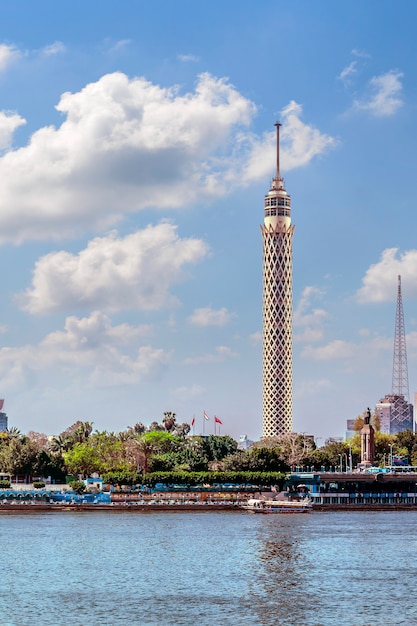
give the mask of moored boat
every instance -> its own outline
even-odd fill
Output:
[[[242,508],[248,511],[256,513],[271,514],[302,513],[309,513],[312,509],[312,501],[308,498],[304,498],[300,500],[275,500],[253,499],[249,499],[246,503],[242,505]]]

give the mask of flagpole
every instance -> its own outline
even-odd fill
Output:
[[[203,413],[203,437],[205,433],[205,417]]]
[[[215,428],[215,435],[216,433],[216,424],[218,424],[218,436],[220,436],[222,421],[216,416],[214,416]]]

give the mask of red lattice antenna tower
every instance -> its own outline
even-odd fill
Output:
[[[401,277],[399,274],[398,282],[396,314],[394,344],[393,362],[392,379],[392,395],[403,395],[405,400],[409,400],[409,391],[408,370],[405,332],[404,317],[401,289]]]

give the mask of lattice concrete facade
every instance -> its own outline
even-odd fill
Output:
[[[279,163],[279,124],[276,124],[277,132],[277,171],[270,190],[265,197],[264,214],[264,223],[261,227],[263,242],[263,437],[277,436],[292,432],[292,240],[295,227],[291,225],[291,200],[284,187],[284,182],[280,174]]]

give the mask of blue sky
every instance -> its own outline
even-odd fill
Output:
[[[298,1],[158,2],[48,2],[39,3],[2,1],[0,9],[0,240],[2,303],[0,325],[0,387],[11,426],[55,434],[78,419],[91,420],[98,429],[119,430],[138,421],[161,420],[164,411],[175,411],[180,422],[196,418],[196,433],[201,429],[204,409],[211,418],[205,432],[212,432],[214,414],[223,421],[222,434],[261,436],[261,310],[263,197],[274,173],[274,121],[283,122],[281,167],[292,202],[294,239],[294,429],[321,437],[344,435],[345,424],[390,392],[397,274],[402,276],[411,397],[417,386],[417,273],[416,206],[417,46],[414,33],[417,10],[415,2],[355,1],[347,3]]]

